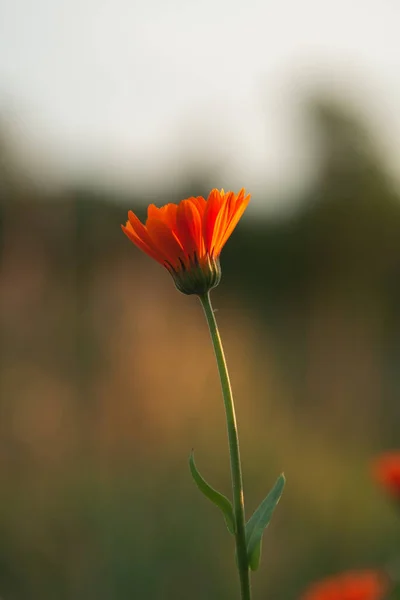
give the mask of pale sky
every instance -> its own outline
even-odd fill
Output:
[[[301,99],[308,89],[323,87],[331,94],[347,96],[368,117],[395,172],[400,156],[400,0],[201,0],[0,0],[0,106],[6,106],[8,118],[14,119],[20,136],[30,146],[40,145],[42,159],[63,174],[95,173],[105,183],[124,186],[134,185],[150,196],[157,187],[177,184],[185,165],[198,163],[219,169],[223,178],[215,185],[253,190],[268,188],[283,196],[300,185],[313,173],[313,157],[299,116]]]

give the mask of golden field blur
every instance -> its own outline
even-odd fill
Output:
[[[229,495],[229,468],[222,398],[209,335],[198,300],[178,294],[167,272],[134,248],[120,232],[127,204],[87,188],[44,193],[28,183],[18,165],[10,163],[5,139],[1,174],[0,403],[0,597],[22,600],[85,599],[232,599],[236,591],[233,545],[219,512],[197,493],[186,462],[193,446],[200,471],[214,485]],[[321,135],[320,170],[313,185],[289,215],[269,219],[252,214],[251,205],[221,256],[223,279],[213,298],[230,368],[239,422],[247,509],[252,511],[284,470],[288,485],[265,537],[262,564],[253,581],[256,599],[295,600],[310,581],[343,569],[384,566],[395,556],[400,524],[391,505],[370,478],[370,463],[375,454],[399,445],[400,271],[400,198],[365,127],[345,111],[324,103],[313,106],[314,125]],[[208,192],[207,174],[199,174],[197,187],[182,183],[182,193],[153,199],[157,205]],[[145,209],[132,193],[128,204],[142,217]]]

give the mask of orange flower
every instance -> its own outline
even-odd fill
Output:
[[[377,457],[372,464],[372,473],[375,480],[391,495],[397,500],[400,500],[400,451],[391,451],[393,452],[388,452]]]
[[[124,232],[134,244],[151,257],[167,268],[173,277],[177,287],[182,293],[202,295],[219,284],[221,277],[219,257],[223,247],[239,221],[250,199],[243,188],[237,195],[232,192],[226,192],[213,189],[206,200],[202,197],[192,197],[184,200],[177,204],[168,204],[159,209],[154,205],[149,206],[146,224],[144,226],[132,211],[128,212],[128,220],[125,226],[121,226]]]
[[[388,591],[389,583],[387,576],[378,571],[367,570],[365,571],[350,571],[323,580],[312,585],[302,596],[301,600],[383,600]]]

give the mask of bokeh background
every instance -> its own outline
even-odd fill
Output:
[[[3,0],[0,6],[0,597],[5,600],[233,599],[238,595],[232,542],[219,513],[198,492],[190,478],[187,461],[192,446],[204,477],[227,494],[231,493],[222,399],[209,337],[198,300],[178,294],[167,272],[134,248],[119,230],[129,207],[144,218],[147,202],[159,204],[208,193],[212,187],[247,188],[254,198],[222,255],[223,281],[213,295],[233,381],[239,421],[248,512],[254,510],[283,469],[288,485],[265,538],[262,565],[253,579],[255,599],[296,600],[310,581],[349,568],[386,566],[398,557],[400,522],[391,503],[370,479],[369,464],[376,453],[400,446],[400,214],[398,165],[400,156],[400,77],[399,4],[393,0],[239,2],[223,0],[201,2],[100,0]]]

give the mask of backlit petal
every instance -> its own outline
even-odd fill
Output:
[[[164,260],[160,254],[156,252],[153,248],[149,246],[136,234],[131,225],[129,221],[127,221],[126,226],[121,225],[122,230],[133,243],[144,252],[161,264],[164,264]]]
[[[147,221],[146,226],[150,219],[156,219],[161,221],[167,225],[175,234],[176,232],[176,217],[178,205],[170,203],[160,208],[157,207],[153,204],[149,205],[148,210],[148,217]]]
[[[193,257],[195,253],[199,259],[204,253],[204,245],[202,233],[202,221],[197,207],[191,199],[180,201],[177,212],[177,234],[185,253],[189,257]]]
[[[128,214],[129,223],[133,230],[137,236],[139,238],[148,246],[156,250],[153,244],[145,226],[141,222],[135,214],[131,211],[129,211]],[[127,225],[128,227],[128,222]]]
[[[165,223],[157,219],[149,219],[147,225],[147,230],[152,242],[156,247],[158,252],[163,256],[164,260],[169,262],[172,266],[176,267],[180,265],[179,258],[184,259],[183,249],[176,236]]]
[[[218,189],[213,189],[209,195],[204,213],[203,220],[203,233],[206,251],[210,251],[212,247],[212,243],[213,239],[214,229],[217,217],[221,208],[223,200],[223,195]]]
[[[206,208],[207,204],[206,200],[203,197],[200,196],[196,197],[192,197],[188,199],[195,204],[198,210],[200,217],[203,218],[204,212]]]
[[[211,244],[210,249],[212,255],[216,256],[220,253],[221,247],[220,243],[224,235],[229,223],[232,214],[234,210],[236,197],[232,192],[225,195],[224,196],[222,205],[215,222]]]
[[[250,195],[246,195],[239,203],[237,200],[233,213],[230,217],[229,221],[227,224],[225,232],[219,242],[217,250],[219,254],[232,233],[243,214],[246,209],[248,204],[250,200]]]

